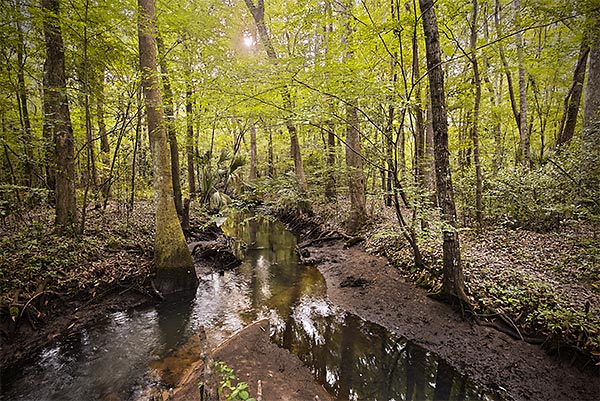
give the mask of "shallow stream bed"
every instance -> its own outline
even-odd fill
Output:
[[[111,314],[99,324],[69,336],[43,351],[27,364],[2,374],[0,400],[137,400],[143,397],[151,385],[176,385],[182,372],[197,359],[200,351],[196,334],[201,326],[206,329],[210,343],[215,345],[257,319],[266,317],[270,319],[272,340],[299,357],[329,392],[340,400],[492,400],[501,399],[498,395],[480,387],[426,350],[373,323],[368,322],[335,306],[328,300],[325,282],[317,268],[301,265],[295,252],[296,239],[280,222],[239,213],[228,218],[222,227],[226,233],[237,238],[237,249],[244,257],[240,267],[222,274],[199,270],[201,281],[194,298],[165,302],[153,307]]]

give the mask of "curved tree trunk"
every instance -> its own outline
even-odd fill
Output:
[[[155,251],[154,260],[156,268],[155,286],[161,294],[166,294],[195,289],[198,283],[193,262],[180,225],[175,207],[173,196],[173,187],[162,100],[160,90],[157,63],[157,54],[154,21],[154,0],[138,0],[138,5],[140,10],[138,30],[140,58],[140,64],[142,71],[142,83],[145,99],[149,135],[153,166],[156,215]]]
[[[56,216],[55,223],[59,231],[70,231],[74,228],[76,220],[75,176],[74,167],[74,140],[71,122],[66,89],[65,58],[59,19],[59,0],[42,0],[42,8],[46,14],[44,20],[44,33],[46,48],[46,60],[44,64],[44,95],[45,119],[44,124],[48,135],[54,138],[55,150],[55,176]]]
[[[442,211],[445,227],[443,233],[443,272],[442,291],[446,294],[457,298],[462,301],[468,301],[464,288],[464,278],[462,269],[459,238],[457,228],[457,221],[449,159],[448,140],[448,125],[441,55],[437,22],[432,0],[419,0],[425,37],[427,63],[429,72],[430,92],[432,115],[432,122],[434,133],[434,151],[436,170],[436,187],[438,203]]]

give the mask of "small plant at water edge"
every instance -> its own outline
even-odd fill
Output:
[[[248,390],[248,383],[239,381],[232,368],[228,367],[223,361],[219,362],[215,362],[216,373],[219,375],[220,379],[218,390],[219,397],[224,396],[226,400],[231,401],[237,400],[248,401],[256,401],[255,398],[250,397]],[[237,384],[232,384],[237,381]]]

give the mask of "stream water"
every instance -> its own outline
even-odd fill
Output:
[[[340,310],[327,299],[325,281],[316,268],[299,264],[295,251],[296,239],[279,222],[239,213],[228,218],[223,225],[225,232],[239,239],[239,251],[244,253],[243,265],[231,272],[201,274],[201,282],[193,299],[165,302],[154,307],[111,314],[99,324],[63,339],[43,351],[27,365],[2,373],[0,399],[5,401],[88,400],[138,400],[153,382],[176,382],[180,372],[198,358],[197,330],[202,326],[206,327],[211,343],[216,344],[250,323],[262,317],[270,318],[272,340],[298,356],[330,393],[340,400],[497,400],[497,395],[478,386],[427,351],[399,337],[382,327]]]

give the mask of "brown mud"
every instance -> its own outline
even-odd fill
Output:
[[[315,381],[310,371],[301,363],[299,359],[286,350],[275,345],[269,340],[269,325],[268,320],[261,320],[245,328],[215,348],[212,352],[213,360],[224,362],[228,367],[233,369],[239,381],[247,383],[250,395],[255,397],[260,390],[264,400],[291,401],[312,401],[316,399],[323,401],[333,401],[333,397],[326,392],[324,388]],[[198,399],[198,383],[204,381],[204,368],[202,362],[197,362],[186,372],[182,376],[180,383],[171,394],[169,400],[178,401],[186,401]]]
[[[466,374],[476,382],[494,390],[502,390],[516,400],[600,400],[599,369],[593,368],[582,371],[557,357],[549,355],[539,346],[516,340],[505,334],[489,327],[479,326],[462,318],[461,313],[450,306],[431,299],[425,291],[406,281],[398,269],[391,267],[384,258],[368,254],[357,246],[348,249],[341,240],[313,241],[302,249],[313,265],[317,266],[326,279],[328,295],[333,303],[365,319],[379,324],[436,354],[462,373]]]

